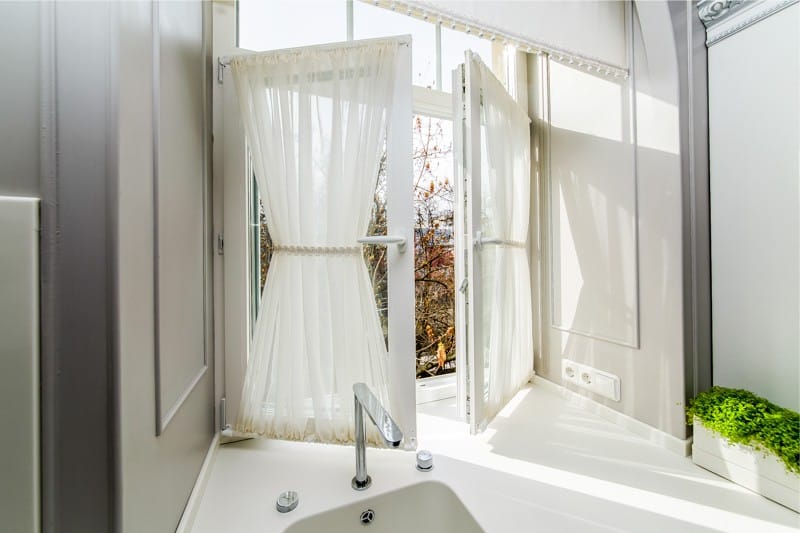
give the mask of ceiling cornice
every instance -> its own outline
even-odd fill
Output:
[[[779,11],[796,3],[800,0],[699,0],[697,4],[698,15],[706,29],[706,45],[710,46],[719,41],[742,30],[755,23]]]

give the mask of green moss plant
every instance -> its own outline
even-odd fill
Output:
[[[691,425],[696,416],[706,428],[720,435],[733,443],[747,445],[763,452],[769,451],[782,460],[788,471],[800,474],[800,414],[791,410],[780,407],[746,390],[714,387],[691,400],[687,412],[688,421]]]

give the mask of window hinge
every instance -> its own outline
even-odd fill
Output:
[[[219,84],[223,84],[224,78],[224,71],[225,65],[222,61],[222,57],[218,57],[217,60],[217,81]]]
[[[220,427],[220,431],[224,431],[231,428],[227,421],[226,397],[221,397],[219,404],[219,413]]]
[[[217,237],[217,254],[220,255],[224,255],[224,240],[222,234],[218,234]]]

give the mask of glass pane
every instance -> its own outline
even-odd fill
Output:
[[[485,64],[490,67],[492,66],[492,45],[491,41],[487,39],[483,39],[473,35],[449,29],[443,23],[441,31],[441,40],[443,91],[447,92],[451,92],[452,86],[452,72],[459,64],[463,63],[465,58],[464,53],[467,50],[471,50],[479,55]]]
[[[384,245],[366,245],[362,246],[364,258],[372,284],[385,342],[388,350],[388,285],[386,256],[388,247]],[[386,167],[387,155],[385,143],[380,162],[369,227],[367,232],[367,236],[382,235],[387,235],[386,187],[387,183]]]
[[[249,50],[260,51],[288,48],[343,41],[347,40],[347,13],[345,0],[238,0],[238,47]]]
[[[411,34],[412,38],[412,79],[414,85],[432,88],[435,84],[436,51],[435,38],[435,26],[430,23],[416,19],[397,12],[356,1],[353,5],[354,13],[354,39],[361,39]]]
[[[455,372],[455,307],[454,234],[453,131],[452,121],[418,115],[413,118],[413,142],[415,225],[415,296],[417,377],[422,378]]]
[[[254,328],[268,272],[273,251],[273,244],[268,229],[262,199],[257,186],[255,175],[253,175],[251,188],[250,217],[251,265],[250,271],[251,309],[251,335]]]

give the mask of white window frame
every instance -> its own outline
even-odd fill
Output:
[[[251,344],[251,312],[254,295],[252,289],[252,253],[257,253],[253,240],[251,213],[253,202],[252,170],[249,163],[235,89],[230,71],[220,63],[217,82],[214,87],[215,172],[217,178],[216,199],[222,206],[222,213],[215,218],[215,230],[224,246],[217,251],[222,254],[222,276],[218,286],[223,304],[217,315],[223,315],[221,336],[224,340],[223,363],[219,365],[217,397],[224,400],[226,415],[220,414],[220,428],[224,427],[238,411]],[[407,356],[414,353],[414,308],[413,245],[401,254],[396,246],[388,246],[387,266],[389,270],[388,295],[391,306],[389,313],[389,357],[388,361],[390,408],[392,415],[405,433],[404,445],[411,449],[416,448],[415,358]],[[410,124],[412,109],[410,37],[405,37],[398,52],[399,56],[391,123],[387,135],[387,213],[389,234],[405,236],[407,242],[413,242],[413,199],[411,158],[412,134]],[[215,12],[215,40],[226,40],[213,51],[217,59],[247,52],[233,46],[236,24],[236,10],[221,4]]]
[[[454,138],[456,132],[451,93],[417,86],[413,86],[413,103],[412,107],[414,115],[422,115],[434,118],[453,121],[453,132]],[[456,372],[440,376],[434,376],[415,380],[416,401],[417,405],[455,397],[457,391],[458,357],[457,353]],[[454,282],[457,287],[458,276],[457,271]],[[454,155],[455,153],[455,137],[454,139]],[[413,126],[409,123],[409,129]]]
[[[221,407],[217,417],[218,427],[222,428],[238,410],[250,343],[252,296],[250,272],[254,250],[250,213],[252,198],[252,174],[244,147],[244,135],[236,100],[232,90],[233,86],[228,70],[216,65],[219,71],[213,88],[214,116],[214,176],[214,231],[218,247],[215,264],[215,352],[218,356],[215,368],[215,396]],[[402,426],[415,428],[406,432],[409,442],[416,446],[416,404],[454,397],[465,373],[459,376],[458,367],[465,368],[457,352],[456,373],[392,385],[390,394],[392,405],[405,405],[400,411],[393,414]],[[398,79],[398,95],[412,100],[412,113],[453,121],[454,151],[461,139],[455,139],[457,131],[451,93],[413,85]],[[213,54],[215,59],[248,51],[236,48],[237,12],[235,3],[221,3],[214,6],[214,22]],[[395,119],[391,136],[401,142],[387,141],[387,145],[411,154],[411,130],[409,122]],[[387,204],[389,215],[413,217],[413,191],[407,186],[405,191],[386,196],[397,198],[399,206],[393,209]],[[415,376],[416,357],[390,358],[390,374]],[[410,328],[405,353],[416,353],[414,337],[414,299],[405,315],[411,318],[405,326],[396,325],[397,329]],[[437,87],[442,87],[440,27],[437,23],[431,23],[437,31]],[[348,37],[352,39],[352,4],[348,3]],[[402,295],[391,296],[399,287],[393,289],[390,282],[389,302],[400,302]],[[409,242],[413,242],[413,222],[409,228],[402,228]],[[404,258],[409,261],[413,272],[413,254],[405,253]],[[413,273],[409,288],[405,289],[414,295]],[[461,277],[456,265],[456,289]],[[402,337],[402,333],[395,333],[395,343]],[[245,357],[231,357],[230,354],[245,354]],[[524,74],[520,85],[526,90]],[[237,175],[238,179],[218,178]],[[390,324],[390,345],[393,331]],[[406,194],[407,202],[399,199]],[[508,72],[504,69],[502,80]]]

